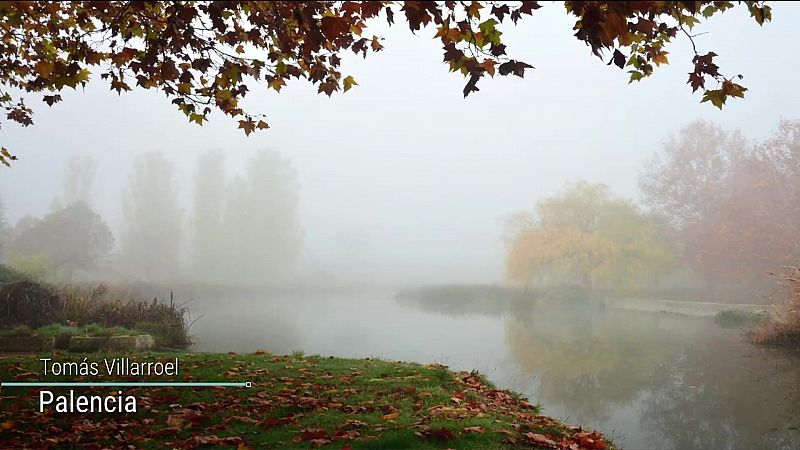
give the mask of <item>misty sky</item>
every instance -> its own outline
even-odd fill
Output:
[[[686,83],[691,66],[690,44],[682,35],[669,49],[671,65],[657,69],[653,77],[629,86],[627,74],[590,55],[589,48],[572,37],[575,18],[566,16],[560,4],[548,4],[515,30],[508,22],[501,28],[511,56],[536,66],[523,79],[507,77],[480,81],[480,92],[463,99],[464,77],[448,72],[432,28],[413,37],[401,22],[387,32],[382,25],[373,29],[387,38],[384,51],[366,58],[346,57],[342,68],[360,83],[351,92],[328,99],[305,81],[292,82],[279,94],[252,87],[245,105],[252,111],[266,113],[272,129],[246,137],[231,119],[216,111],[204,127],[189,123],[161,93],[138,90],[118,97],[98,76],[83,92],[64,92],[64,102],[50,109],[34,96],[27,96],[36,109],[35,126],[23,128],[4,120],[1,142],[21,158],[11,168],[0,171],[0,192],[11,224],[24,215],[47,213],[53,196],[61,193],[64,161],[72,154],[92,154],[99,162],[92,205],[115,229],[119,229],[121,191],[128,178],[131,159],[139,152],[159,150],[178,164],[178,183],[188,212],[197,155],[211,147],[226,150],[229,176],[237,173],[254,149],[266,148],[278,151],[295,166],[300,186],[300,219],[305,233],[304,267],[348,278],[420,282],[498,282],[503,280],[503,217],[534,205],[538,198],[557,193],[566,182],[582,179],[607,183],[615,193],[636,199],[639,170],[666,137],[698,118],[714,120],[727,128],[740,128],[748,137],[760,138],[772,131],[780,118],[800,119],[800,97],[793,86],[798,68],[800,5],[773,4],[773,22],[759,28],[742,6],[695,28],[699,52],[715,51],[723,74],[743,74],[748,98],[730,101],[722,112],[700,101]]]

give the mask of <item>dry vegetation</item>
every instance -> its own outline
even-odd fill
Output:
[[[786,266],[781,274],[773,274],[781,283],[784,288],[784,301],[777,306],[778,316],[777,320],[765,323],[751,331],[750,336],[754,343],[765,345],[772,345],[795,346],[800,344],[800,266]]]
[[[143,300],[133,290],[122,288],[111,288],[102,284],[94,286],[54,286],[32,280],[3,268],[3,277],[0,281],[0,328],[9,329],[22,326],[32,328],[58,324],[75,327],[94,324],[107,328],[119,327],[138,330],[153,335],[159,347],[186,348],[191,344],[189,333],[188,309],[170,298],[169,302],[162,302],[155,298],[150,301]]]

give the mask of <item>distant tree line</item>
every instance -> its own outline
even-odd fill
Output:
[[[50,212],[42,217],[23,216],[13,227],[8,224],[0,202],[0,260],[13,267],[34,277],[71,282],[77,273],[92,274],[100,278],[117,278],[160,283],[189,280],[219,283],[270,283],[278,280],[292,268],[301,250],[302,237],[297,216],[297,187],[295,174],[289,162],[274,152],[260,150],[246,165],[246,175],[229,181],[225,178],[224,157],[220,151],[210,151],[200,157],[194,183],[193,206],[188,218],[180,205],[173,164],[160,153],[153,152],[140,155],[134,162],[121,201],[121,225],[116,238],[104,219],[93,210],[91,198],[93,181],[98,166],[90,157],[72,157],[64,169],[63,193],[52,201]]]
[[[519,283],[566,281],[630,288],[648,280],[652,281],[681,267],[688,269],[697,279],[710,285],[724,283],[755,287],[765,285],[769,274],[800,260],[800,121],[781,121],[773,134],[764,140],[748,140],[739,132],[726,131],[711,122],[697,121],[688,125],[676,136],[671,136],[642,172],[640,186],[643,196],[643,206],[612,196],[605,185],[582,182],[568,186],[560,195],[539,201],[534,211],[513,215],[508,225],[506,269],[510,280]]]
[[[640,184],[647,204],[667,217],[675,231],[675,245],[685,262],[711,281],[753,281],[788,264],[796,263],[800,257],[800,121],[781,121],[773,135],[759,141],[748,141],[738,132],[725,131],[715,124],[700,121],[690,124],[676,136],[669,139],[643,173]]]

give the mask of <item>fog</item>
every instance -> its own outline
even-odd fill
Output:
[[[793,83],[800,65],[800,7],[774,3],[773,21],[759,28],[743,7],[716,16],[693,29],[699,53],[714,51],[722,73],[743,76],[746,99],[730,99],[720,111],[686,83],[694,55],[690,41],[679,35],[669,48],[669,62],[644,81],[628,84],[629,74],[598,58],[573,36],[574,18],[548,3],[521,27],[501,26],[510,56],[534,65],[524,76],[481,80],[480,91],[463,98],[464,77],[448,71],[432,29],[411,35],[403,25],[374,24],[372,31],[386,37],[384,50],[365,59],[346,54],[341,67],[359,83],[346,94],[320,95],[309,83],[294,81],[277,93],[252,83],[243,109],[265,114],[271,128],[246,136],[231,119],[216,111],[203,127],[191,123],[159,93],[139,90],[119,96],[97,79],[83,90],[63,92],[64,101],[51,108],[37,104],[34,127],[3,123],[3,144],[20,158],[0,169],[0,264],[67,289],[91,283],[91,306],[131,291],[177,316],[181,350],[320,354],[444,363],[456,370],[479,370],[500,387],[514,389],[544,406],[544,413],[613,436],[617,445],[635,448],[790,448],[800,439],[797,388],[800,360],[800,111]]]
[[[72,155],[91,155],[98,165],[89,204],[108,222],[117,238],[123,231],[122,198],[136,156],[145,152],[159,151],[176,168],[174,184],[182,214],[183,235],[189,234],[194,180],[199,155],[214,148],[224,152],[227,180],[243,175],[247,162],[260,148],[279,153],[297,174],[297,218],[303,239],[297,270],[306,278],[397,283],[489,283],[505,281],[503,233],[505,217],[514,212],[532,208],[538,199],[556,194],[566,183],[581,180],[606,183],[617,196],[640,199],[637,181],[643,165],[667,138],[695,119],[708,119],[729,130],[740,129],[750,139],[764,138],[781,118],[797,118],[796,96],[786,94],[798,62],[789,57],[800,50],[795,27],[800,11],[791,5],[775,4],[773,22],[760,29],[744,10],[734,10],[699,26],[698,47],[718,53],[722,70],[743,74],[748,98],[729,102],[721,112],[691,94],[685,78],[692,62],[689,40],[678,38],[670,50],[670,65],[659,68],[650,79],[629,85],[626,74],[591,56],[589,49],[572,37],[571,20],[555,5],[546,5],[524,28],[503,27],[511,54],[536,66],[523,79],[507,77],[483,81],[477,94],[462,98],[463,77],[448,72],[429,29],[411,38],[403,27],[374,28],[386,37],[386,49],[365,59],[348,56],[342,65],[360,84],[348,93],[327,98],[304,82],[293,82],[278,94],[253,85],[245,106],[266,113],[272,128],[246,137],[232,121],[218,113],[203,127],[189,123],[159,93],[138,91],[118,96],[97,79],[80,92],[64,92],[64,102],[51,108],[37,106],[34,126],[26,128],[4,124],[4,143],[21,158],[0,176],[0,191],[10,224],[27,215],[42,216],[50,210],[54,197],[61,195],[64,166]]]

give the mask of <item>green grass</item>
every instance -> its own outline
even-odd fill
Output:
[[[751,326],[759,324],[768,320],[769,318],[765,315],[748,312],[728,309],[721,311],[714,316],[714,319],[717,324],[724,328],[738,328]]]
[[[168,360],[179,356],[181,373],[178,377],[125,380],[130,381],[252,381],[252,388],[127,388],[123,395],[134,395],[140,400],[137,414],[36,414],[38,391],[25,388],[3,388],[0,415],[0,448],[22,444],[36,448],[49,442],[68,447],[132,445],[141,448],[240,446],[244,448],[341,448],[347,445],[354,449],[436,448],[483,449],[517,447],[531,448],[540,439],[582,444],[586,448],[604,448],[599,433],[586,433],[540,414],[538,409],[513,392],[498,390],[477,373],[454,373],[441,366],[394,362],[371,359],[356,360],[300,355],[278,356],[266,355],[148,353],[134,356],[142,360]],[[0,381],[114,381],[107,377],[42,377],[41,356],[0,356]],[[56,361],[82,361],[82,356],[56,354],[48,356]],[[90,393],[107,395],[109,389],[89,389]]]

